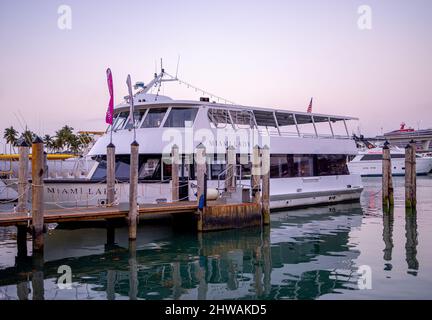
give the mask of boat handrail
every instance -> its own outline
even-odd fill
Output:
[[[236,187],[241,186],[242,168],[243,167],[239,164],[235,164],[237,165],[234,165],[233,175],[234,173],[235,185]],[[227,167],[217,175],[218,179],[217,189],[218,191],[227,189],[225,185],[224,188],[221,188],[221,177],[225,175],[224,180],[223,178],[224,183],[226,180],[232,178],[228,176],[228,179],[226,176],[227,173],[229,168]]]

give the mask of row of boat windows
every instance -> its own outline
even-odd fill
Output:
[[[349,174],[346,162],[346,155],[278,155],[272,154],[270,160],[270,178],[277,178],[308,177],[317,176],[344,175]],[[161,155],[140,155],[139,160],[139,180],[157,181],[164,180],[169,180],[171,177],[171,166],[168,161],[162,161]],[[209,179],[216,180],[226,178],[221,173],[225,170],[226,166],[223,159],[224,155],[220,154],[208,159],[208,167]],[[129,180],[130,172],[130,155],[116,155],[115,175],[118,180]],[[182,157],[182,163],[179,174],[180,176],[194,180],[196,175],[196,167],[192,156],[187,155]],[[251,164],[247,156],[241,159],[240,155],[237,155],[237,163],[242,163],[237,169],[242,178],[248,178],[251,174]],[[93,180],[104,180],[106,177],[106,171],[107,165],[105,157],[99,157],[99,164],[92,177]]]
[[[134,124],[129,116],[130,113],[127,111],[121,112],[116,115],[113,122],[113,130],[139,128],[156,128],[160,127],[167,113],[169,112],[165,121],[164,127],[191,127],[195,119],[198,109],[196,108],[173,108],[169,111],[168,110],[170,108],[151,108],[149,109],[134,111]]]
[[[349,136],[345,121],[336,118],[313,115],[295,114],[279,112],[253,110],[233,110],[210,108],[207,113],[212,128],[223,128],[230,126],[237,128],[253,128],[264,129],[270,132],[286,133],[309,134],[323,134],[341,136]],[[138,128],[157,128],[163,125],[163,127],[191,127],[195,120],[199,108],[183,107],[177,107],[173,108],[162,107],[137,110],[134,114],[134,124],[129,116],[129,111],[124,111],[117,114],[114,119],[113,128],[115,130]]]
[[[359,160],[362,161],[369,161],[378,160],[382,160],[382,154],[366,154]],[[404,159],[406,155],[402,154],[391,154],[391,159]],[[417,155],[416,157],[418,158],[421,157]]]
[[[275,111],[251,110],[231,110],[211,108],[208,111],[208,117],[213,128],[223,128],[230,126],[237,128],[253,128],[264,129],[270,132],[273,131],[279,133],[283,133],[312,134],[345,136],[349,135],[346,123],[343,119],[338,118],[314,115],[288,113]]]

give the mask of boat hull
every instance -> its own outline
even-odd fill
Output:
[[[342,175],[336,176],[282,178],[270,179],[270,209],[277,209],[307,206],[358,200],[363,189],[360,175]],[[103,206],[107,204],[106,193],[106,184],[87,181],[46,181],[44,188],[44,202],[51,207],[98,206]],[[165,183],[138,183],[138,203],[171,202],[171,182]],[[125,203],[129,202],[129,183],[117,183],[116,188],[116,203]],[[196,181],[190,180],[188,198],[192,201],[196,200]],[[218,189],[218,181],[208,180],[208,188]],[[250,180],[242,180],[241,184],[246,188],[250,187]]]
[[[375,160],[373,161],[352,161],[348,163],[348,166],[350,173],[359,175],[364,176],[382,176],[382,160]],[[416,175],[426,175],[431,172],[432,168],[432,158],[416,158]],[[397,176],[405,176],[405,159],[392,159],[392,175]]]

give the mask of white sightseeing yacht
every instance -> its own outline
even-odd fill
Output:
[[[158,93],[163,81],[181,81],[162,70],[146,86],[142,82],[135,85],[134,102],[134,124],[130,119],[129,97],[114,108],[114,122],[103,136],[98,139],[87,156],[96,161],[86,177],[69,179],[49,178],[45,180],[45,201],[59,206],[78,205],[106,205],[106,148],[111,139],[116,148],[116,203],[128,203],[130,150],[130,145],[135,139],[139,144],[139,174],[138,203],[171,202],[171,175],[170,154],[173,144],[177,144],[181,156],[180,175],[180,200],[196,200],[196,178],[194,155],[197,146],[201,143],[206,147],[208,188],[218,191],[218,196],[223,193],[224,187],[226,147],[235,146],[237,157],[236,185],[247,189],[250,184],[251,164],[250,157],[253,146],[269,146],[271,155],[270,172],[270,204],[272,209],[358,200],[363,189],[360,175],[350,174],[347,165],[347,159],[357,154],[356,144],[350,137],[347,123],[357,118],[254,107],[212,101],[208,98],[201,98],[197,101],[172,99]],[[152,95],[149,91],[156,88],[157,92]]]
[[[365,149],[358,152],[360,153],[356,156],[348,163],[349,171],[354,174],[358,174],[364,176],[382,176],[382,147],[373,147],[375,148]],[[401,148],[393,146],[390,146],[391,161],[392,167],[392,175],[399,176],[405,176],[405,150]],[[432,169],[432,157],[419,154],[416,154],[416,175],[427,175]]]

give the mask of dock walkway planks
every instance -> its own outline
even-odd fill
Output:
[[[56,223],[68,221],[86,221],[102,219],[127,217],[129,209],[116,206],[116,207],[71,208],[63,209],[57,209],[45,210],[44,217],[44,223]],[[183,202],[154,204],[143,204],[139,206],[139,213],[141,217],[147,214],[165,214],[169,213],[173,214],[178,213],[192,213],[197,211],[197,202],[193,201],[181,201]],[[10,213],[1,212],[0,215],[0,226],[8,226],[31,222],[31,215],[27,217],[27,214],[10,212]]]

